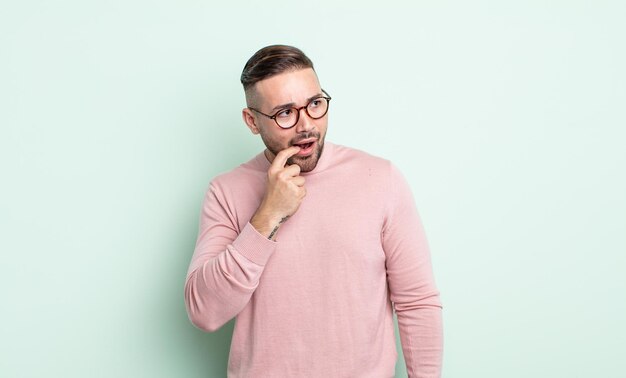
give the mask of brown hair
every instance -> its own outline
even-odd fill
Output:
[[[286,45],[271,45],[258,50],[247,62],[242,72],[240,80],[246,92],[258,82],[269,77],[293,70],[307,68],[314,68],[311,60],[299,49],[295,47]]]

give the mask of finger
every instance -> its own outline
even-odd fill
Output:
[[[288,165],[287,167],[283,169],[283,174],[284,174],[288,177],[293,177],[298,176],[301,171],[301,170],[300,166],[296,164],[291,164],[293,165]]]
[[[277,169],[281,169],[285,166],[288,159],[299,151],[300,151],[300,147],[296,146],[292,146],[279,152],[276,156],[272,164],[272,168]]]
[[[292,177],[291,182],[298,186],[303,186],[305,182],[305,178],[302,176],[297,176],[293,178]]]

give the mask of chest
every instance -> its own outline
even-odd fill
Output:
[[[297,212],[282,225],[277,236],[278,247],[267,266],[264,275],[269,278],[273,275],[282,278],[288,277],[292,282],[305,281],[321,277],[338,278],[342,276],[358,277],[369,277],[373,274],[380,275],[385,269],[385,255],[382,248],[381,235],[385,206],[383,188],[365,185],[355,189],[353,185],[349,186],[336,185],[332,186],[316,185],[314,181],[307,188],[307,195],[301,204]]]

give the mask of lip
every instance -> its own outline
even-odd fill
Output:
[[[309,138],[307,139],[306,139],[299,141],[296,143],[294,143],[294,145],[299,144],[304,144],[316,141],[318,139],[314,138]]]
[[[311,155],[315,149],[315,148],[317,144],[317,140],[315,138],[312,138],[304,140],[298,142],[298,144],[301,144],[312,143],[310,147],[306,149],[302,149],[302,148],[297,152],[296,156],[298,156],[302,157]]]

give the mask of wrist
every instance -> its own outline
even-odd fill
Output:
[[[253,216],[250,221],[251,224],[260,234],[269,239],[274,240],[278,229],[281,223],[288,218],[279,215],[268,213],[261,211],[257,211]]]

